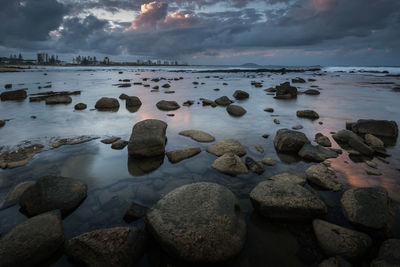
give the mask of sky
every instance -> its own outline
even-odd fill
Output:
[[[42,51],[51,54],[58,54],[60,58],[69,61],[78,54],[100,58],[107,56],[113,61],[133,61],[137,59],[153,59],[186,61],[191,64],[205,64],[238,65],[251,62],[263,65],[278,65],[301,66],[313,65],[358,66],[400,66],[400,0],[229,0],[225,1],[213,0],[167,0],[161,1],[125,0],[0,0],[0,56],[22,53],[25,58],[35,58],[36,52]]]

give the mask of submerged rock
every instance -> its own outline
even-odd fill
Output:
[[[248,169],[252,171],[257,174],[261,174],[265,172],[264,167],[262,163],[258,161],[256,161],[252,158],[250,157],[246,157],[245,162],[246,165]]]
[[[207,152],[211,153],[217,156],[221,156],[224,154],[231,152],[239,156],[242,156],[246,154],[246,150],[244,146],[236,140],[232,139],[226,139],[217,142],[211,145],[207,148]]]
[[[130,223],[143,217],[144,217],[149,209],[149,208],[146,207],[136,203],[132,202],[125,214],[123,219],[128,223]]]
[[[78,262],[83,263],[88,266],[109,267],[127,267],[132,266],[141,258],[145,251],[148,242],[146,234],[143,231],[133,227],[115,227],[113,228],[101,229],[79,235],[68,241],[65,247],[65,254],[69,257]]]
[[[246,225],[237,199],[233,193],[225,187],[212,183],[201,182],[182,186],[172,191],[166,195],[153,206],[146,216],[147,225],[150,231],[165,251],[178,258],[188,262],[200,262],[205,263],[220,262],[228,260],[240,252],[246,240]],[[179,202],[179,208],[176,207]]]
[[[247,111],[242,107],[237,105],[235,105],[232,104],[228,106],[227,109],[226,109],[229,114],[236,117],[240,117],[244,115]]]
[[[231,152],[228,152],[216,159],[211,166],[213,168],[223,173],[234,176],[240,174],[247,174],[248,170],[245,164],[241,161],[240,157]]]
[[[184,148],[186,149],[171,151],[166,153],[168,158],[171,163],[176,163],[182,161],[182,160],[190,158],[200,153],[202,149],[198,148]]]
[[[95,108],[99,110],[115,110],[119,109],[120,106],[118,100],[115,98],[102,97],[102,98],[97,101],[95,105]]]
[[[186,131],[182,131],[178,134],[184,136],[189,137],[194,140],[198,142],[211,142],[215,141],[215,138],[211,135],[203,131],[197,130],[184,130]]]
[[[334,151],[329,149],[325,149],[325,148],[319,145],[314,146],[310,144],[305,144],[298,153],[298,155],[302,158],[306,160],[317,162],[321,162],[329,158],[334,158],[338,157],[338,154]]]
[[[269,218],[292,220],[307,220],[327,214],[327,209],[324,203],[317,196],[301,186],[293,183],[287,182],[267,180],[258,184],[250,193],[250,198],[254,208],[262,215]]]
[[[58,213],[54,212],[39,215],[31,218],[16,226],[0,239],[0,252],[1,266],[7,267],[16,266],[20,267],[37,266],[41,266],[42,263],[54,255],[62,246],[64,242],[64,235],[60,217]]]
[[[87,185],[80,180],[72,178],[53,176],[46,176],[38,179],[36,183],[25,190],[19,200],[20,205],[23,213],[30,217],[49,211],[56,210],[60,210],[63,216],[65,216],[80,205],[87,195]]]
[[[307,180],[311,183],[316,185],[324,189],[336,191],[342,190],[343,189],[343,185],[337,180],[337,178],[336,174],[325,166],[321,164],[317,164],[310,167],[306,170]]]
[[[319,118],[319,114],[316,112],[312,110],[300,110],[296,112],[297,117],[313,119],[317,119]]]
[[[0,210],[2,210],[10,207],[18,203],[20,197],[26,190],[26,189],[35,184],[35,182],[33,181],[28,181],[20,183],[13,188],[7,195],[2,205],[0,205]]]
[[[304,133],[287,129],[282,129],[278,130],[274,139],[274,144],[275,148],[278,152],[289,153],[293,152],[296,153],[306,144],[309,144],[310,142]]]
[[[180,105],[175,101],[170,101],[162,100],[158,102],[157,101],[156,107],[161,110],[166,111],[176,110],[180,108]]]
[[[322,220],[317,219],[313,221],[313,226],[314,232],[320,246],[323,250],[326,255],[331,256],[341,256],[346,259],[353,260],[357,259],[361,259],[365,256],[372,244],[372,239],[366,234],[356,231],[345,228]]]
[[[130,156],[139,157],[153,157],[163,155],[165,152],[166,135],[167,124],[162,121],[153,119],[149,119],[138,122],[134,125],[130,139],[128,147],[128,152]]]
[[[272,176],[268,179],[274,181],[288,182],[296,184],[301,185],[301,186],[306,184],[306,179],[303,178],[293,174],[287,173],[283,173]]]
[[[262,159],[262,163],[265,165],[269,166],[273,166],[276,165],[276,164],[275,160],[269,157],[266,157]]]

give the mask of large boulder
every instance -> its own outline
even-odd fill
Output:
[[[198,148],[186,148],[181,150],[176,150],[168,152],[166,154],[168,158],[171,163],[176,163],[182,161],[182,160],[190,158],[200,153],[202,149]]]
[[[25,190],[21,196],[19,201],[22,211],[28,216],[34,216],[38,214],[53,210],[60,210],[63,216],[65,216],[79,206],[86,197],[87,195],[87,187],[85,183],[78,179],[54,176],[46,176],[38,179],[36,183]]]
[[[162,121],[153,119],[149,119],[138,122],[134,125],[128,146],[128,151],[129,155],[136,157],[153,157],[163,155],[165,152],[166,134],[167,124]]]
[[[157,103],[156,105],[158,109],[165,111],[169,111],[176,110],[180,108],[180,105],[175,101],[170,101],[162,100],[158,102]]]
[[[231,105],[228,106],[227,109],[226,109],[229,114],[235,117],[239,117],[243,116],[247,112],[243,107],[236,105],[231,104]]]
[[[62,246],[64,242],[64,235],[60,218],[59,213],[55,212],[43,214],[33,217],[14,227],[11,231],[4,235],[0,241],[0,265],[3,267],[8,267],[41,266],[42,263],[54,255]]]
[[[276,87],[276,93],[275,98],[280,99],[287,99],[296,98],[297,96],[297,88],[293,86],[292,87],[288,81],[277,86]]]
[[[312,119],[312,120],[317,119],[319,118],[319,114],[316,112],[312,110],[298,110],[296,113],[297,117],[303,118],[307,118]]]
[[[27,96],[26,90],[25,89],[21,89],[19,90],[10,91],[2,92],[0,95],[0,99],[1,101],[16,100],[24,100]]]
[[[246,154],[246,150],[244,146],[239,142],[237,140],[231,139],[226,139],[217,142],[211,145],[207,148],[207,152],[211,153],[217,156],[221,156],[227,153],[231,152],[239,156],[242,156]]]
[[[20,196],[31,186],[35,184],[35,182],[33,181],[24,181],[26,182],[22,182],[15,186],[7,195],[4,201],[0,206],[0,210],[5,209],[14,205],[18,203]]]
[[[66,95],[59,95],[55,96],[48,97],[45,99],[45,103],[48,105],[61,104],[68,104],[72,102],[72,98],[70,96]]]
[[[359,136],[353,132],[349,130],[340,130],[340,131],[332,135],[333,138],[337,143],[342,144],[347,144],[351,141],[349,140],[356,140],[360,142],[363,142],[363,139]]]
[[[306,172],[307,180],[311,183],[320,187],[324,189],[336,191],[342,190],[343,189],[343,185],[338,181],[335,172],[329,169],[325,166],[321,164],[316,164],[318,165],[313,165],[306,170]]]
[[[297,153],[305,144],[309,144],[310,142],[304,133],[287,129],[282,129],[278,130],[274,139],[274,145],[277,152],[288,153]]]
[[[141,100],[138,97],[134,96],[128,96],[125,98],[126,102],[126,108],[135,107],[141,106],[142,104]]]
[[[79,235],[68,241],[65,247],[65,254],[78,263],[83,263],[87,266],[108,267],[128,267],[132,266],[141,258],[145,251],[147,244],[147,237],[144,231],[138,229],[133,227],[115,227],[113,228],[101,229]]]
[[[203,131],[195,130],[187,130],[179,132],[179,135],[189,137],[194,140],[198,142],[211,142],[215,141],[215,138],[211,135]]]
[[[381,246],[379,250],[379,255],[377,259],[373,260],[372,264],[371,262],[371,267],[396,267],[400,266],[400,239],[389,239],[385,241],[384,241]]]
[[[246,236],[246,225],[237,199],[233,193],[225,187],[212,183],[201,182],[182,186],[172,191],[166,195],[153,206],[146,216],[146,223],[150,231],[163,249],[172,255],[188,262],[221,262],[231,258],[240,252],[245,242]]]
[[[332,150],[326,149],[323,147],[319,145],[314,146],[310,144],[305,144],[298,153],[299,156],[305,160],[316,162],[321,162],[329,158],[334,158],[338,157],[338,153]]]
[[[249,93],[246,92],[241,90],[236,90],[233,95],[234,98],[238,100],[246,99],[249,98]]]
[[[300,185],[305,185],[306,183],[306,179],[303,178],[293,174],[287,173],[280,173],[282,174],[278,174],[271,177],[269,179],[273,181],[277,181],[288,182]]]
[[[398,126],[396,122],[395,121],[379,120],[368,120],[362,119],[355,122],[357,123],[352,124],[352,131],[353,131],[360,134],[371,134],[376,136],[393,137],[397,137],[398,135]]]
[[[119,109],[120,106],[118,100],[115,98],[102,97],[102,98],[97,101],[95,105],[95,108],[99,110],[114,110]]]
[[[226,96],[222,96],[222,97],[216,99],[215,102],[217,105],[222,106],[227,106],[231,104],[232,103],[234,102],[232,101]]]
[[[372,244],[372,239],[366,234],[356,231],[345,228],[322,220],[317,219],[313,221],[313,227],[315,235],[320,246],[326,255],[331,256],[341,256],[344,258],[349,260],[362,259],[368,251]]]
[[[269,218],[292,220],[307,220],[327,214],[327,209],[324,203],[315,195],[300,185],[289,182],[267,180],[258,184],[250,193],[250,198],[254,208],[262,215]]]
[[[364,188],[353,188],[346,191],[341,198],[341,202],[344,214],[348,220],[356,226],[363,230],[369,231],[381,236],[390,236],[392,235],[397,207],[389,196],[387,190],[381,187],[366,187]]]
[[[240,157],[231,152],[228,152],[215,160],[211,166],[213,168],[223,173],[234,176],[240,174],[247,174],[248,170],[245,164],[241,161]]]

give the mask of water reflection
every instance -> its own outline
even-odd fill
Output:
[[[165,155],[161,155],[161,156],[146,158],[136,158],[128,156],[127,166],[128,166],[129,173],[133,176],[142,176],[144,175],[152,172],[159,168],[163,163],[164,161]]]

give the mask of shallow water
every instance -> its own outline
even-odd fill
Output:
[[[400,78],[363,73],[339,73],[335,72],[279,74],[221,73],[171,72],[167,69],[109,68],[48,68],[28,70],[20,73],[0,73],[0,92],[5,91],[4,84],[13,82],[13,89],[28,88],[28,93],[51,91],[82,91],[81,95],[72,96],[72,104],[48,106],[44,102],[14,101],[0,102],[0,119],[11,119],[0,131],[0,146],[11,148],[27,140],[48,145],[54,137],[62,138],[85,135],[102,137],[119,136],[128,141],[133,125],[142,120],[152,118],[160,119],[168,123],[166,151],[190,147],[201,147],[203,151],[199,155],[172,165],[165,156],[157,162],[138,162],[128,158],[127,150],[115,150],[97,140],[82,144],[51,149],[35,155],[33,160],[25,166],[14,169],[0,170],[0,200],[19,182],[51,174],[79,178],[86,182],[89,188],[88,197],[77,210],[64,219],[63,224],[67,239],[81,233],[100,228],[126,224],[122,218],[127,207],[131,201],[150,206],[167,193],[178,186],[199,181],[211,181],[227,186],[239,197],[248,225],[248,240],[246,247],[232,265],[237,266],[295,266],[308,265],[318,260],[318,253],[313,253],[313,243],[291,228],[299,227],[266,222],[253,213],[248,194],[256,184],[275,174],[289,172],[302,176],[311,163],[277,154],[272,143],[276,130],[300,124],[304,126],[303,132],[312,140],[316,132],[321,132],[330,137],[330,132],[345,129],[345,121],[353,121],[363,118],[393,120],[400,124],[399,92],[392,91],[393,83],[400,85]],[[195,142],[189,138],[178,135],[180,131],[190,129],[202,130],[210,133],[218,140],[229,138],[238,139],[247,149],[247,155],[259,160],[267,156],[276,160],[278,165],[267,168],[263,175],[250,174],[233,177],[219,173],[210,167],[216,157],[204,151],[209,144]],[[337,172],[340,180],[346,187],[377,186],[385,187],[393,199],[400,203],[400,147],[398,142],[386,149],[393,155],[388,158],[390,165],[374,159],[383,176],[367,176],[365,163],[354,163],[345,152],[336,159],[327,160]],[[299,90],[309,89],[311,85],[318,86],[321,91],[319,96],[299,95],[296,100],[277,100],[262,90],[299,76],[318,80],[296,85]],[[223,107],[204,107],[198,103],[200,98],[215,99],[224,95],[232,98],[233,92],[238,89],[250,92],[250,99],[236,102],[247,110],[246,115],[240,118],[231,117]],[[118,97],[121,93],[138,96],[143,104],[137,112],[131,112],[126,109],[124,101],[120,100],[120,109],[116,112],[103,112],[91,110],[100,97]],[[340,210],[339,200],[341,194],[314,189],[329,207],[329,220],[347,225]],[[18,212],[18,206],[0,212],[0,232],[4,233],[26,218]],[[161,99],[175,100],[180,104],[187,100],[197,100],[194,105],[170,112],[159,111],[155,105]],[[295,117],[298,109],[315,109],[319,114],[321,119],[314,121]],[[134,82],[142,82],[143,77],[150,79],[142,83],[152,86],[133,85],[127,88],[117,88],[118,79],[130,79]],[[150,78],[170,78],[184,77],[182,80],[151,82]],[[74,111],[74,104],[85,102],[89,108],[83,111]],[[169,81],[174,94],[165,94],[161,85]],[[66,259],[61,257],[53,266],[68,266]],[[251,81],[263,81],[263,88],[257,88],[250,85]],[[50,89],[36,89],[49,82],[53,85]],[[149,92],[154,85],[160,85],[160,92]],[[254,148],[261,144],[265,151],[262,155]],[[267,107],[275,108],[272,114],[263,111]],[[148,259],[142,259],[141,266],[149,265]],[[281,121],[280,125],[273,124],[275,117]],[[268,139],[261,138],[264,133],[271,134]],[[206,84],[193,85],[194,80]],[[166,113],[174,113],[175,117],[168,117]],[[331,137],[333,147],[339,148]],[[144,168],[156,170],[146,173]]]

